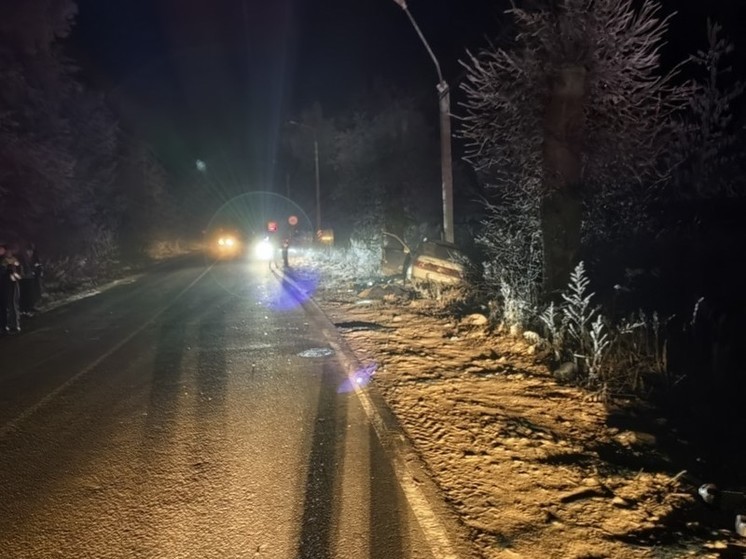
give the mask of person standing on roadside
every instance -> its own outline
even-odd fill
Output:
[[[9,274],[5,262],[7,250],[5,244],[0,244],[0,335],[6,334],[8,330],[7,326],[8,320],[8,297],[9,289],[8,285],[10,280]]]
[[[281,250],[283,262],[283,268],[289,268],[289,239],[285,238],[283,241]]]
[[[0,332],[3,333],[9,332],[14,333],[19,333],[21,329],[20,324],[19,300],[20,296],[19,283],[21,276],[21,268],[19,263],[10,250],[6,245],[0,245]]]
[[[42,302],[43,284],[43,268],[37,247],[35,243],[30,243],[28,249],[30,262],[33,268],[33,312],[37,312],[37,306]]]
[[[34,292],[34,269],[31,259],[33,252],[29,247],[32,245],[28,245],[18,253],[18,258],[21,268],[21,278],[19,282],[20,298],[20,315],[29,317],[33,315],[35,303]]]

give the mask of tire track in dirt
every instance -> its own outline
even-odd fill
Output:
[[[355,297],[326,299],[323,292],[316,298],[334,321],[369,321],[381,326],[375,330],[343,332],[344,337],[362,361],[378,363],[374,380],[450,503],[470,530],[482,556],[490,559],[543,557],[560,558],[612,557],[620,559],[691,557],[718,557],[727,536],[718,533],[705,542],[686,530],[677,517],[695,505],[693,496],[671,486],[674,469],[657,450],[655,436],[607,426],[608,415],[619,410],[592,399],[581,389],[559,385],[535,359],[528,344],[435,314],[434,305],[424,301],[356,304]]]

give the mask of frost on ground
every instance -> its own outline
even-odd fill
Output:
[[[431,301],[401,297],[403,290],[336,284],[319,290],[314,297],[341,332],[362,363],[378,366],[372,382],[384,396],[445,497],[470,531],[481,557],[492,559],[515,558],[607,558],[746,557],[726,518],[715,518],[696,497],[691,487],[675,477],[678,466],[666,457],[659,436],[675,439],[664,419],[653,416],[646,422],[624,403],[611,404],[593,400],[586,391],[558,384],[534,358],[531,347],[524,341],[492,333],[475,318],[458,320],[442,315]]]

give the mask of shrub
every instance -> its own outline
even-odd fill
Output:
[[[374,241],[359,239],[351,239],[349,247],[339,247],[315,248],[310,254],[314,267],[322,267],[329,281],[334,282],[354,281],[375,276],[380,272],[381,255],[380,240],[374,243]]]
[[[663,323],[655,312],[650,318],[641,311],[614,324],[601,313],[599,307],[592,305],[593,293],[588,291],[590,283],[582,261],[574,270],[566,291],[562,295],[562,302],[558,307],[552,302],[539,316],[547,343],[551,350],[553,359],[556,364],[570,361],[575,363],[577,371],[576,381],[589,388],[598,389],[607,394],[634,393],[639,394],[646,390],[646,375],[664,375],[666,371],[666,344]]]

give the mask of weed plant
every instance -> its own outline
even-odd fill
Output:
[[[649,317],[641,311],[613,324],[592,301],[595,294],[589,290],[590,282],[582,261],[574,270],[567,288],[562,294],[562,302],[558,305],[551,303],[538,316],[554,365],[573,361],[577,367],[577,382],[589,388],[599,390],[606,394],[640,394],[646,390],[649,375],[662,376],[666,374],[666,344],[663,324],[656,313]]]

